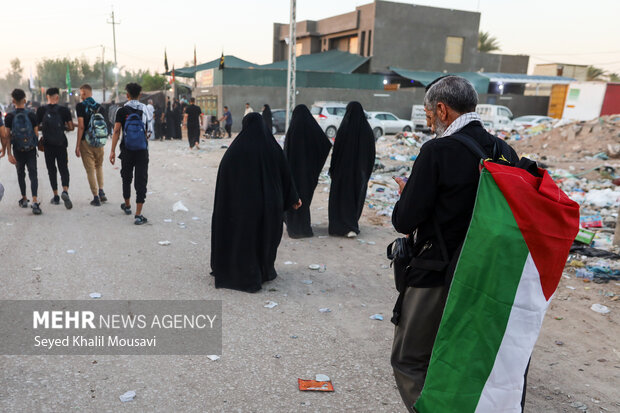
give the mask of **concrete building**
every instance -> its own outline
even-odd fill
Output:
[[[536,64],[533,73],[534,75],[551,76],[561,76],[573,78],[578,81],[587,81],[588,66],[586,65],[565,64],[559,63],[550,63],[548,64]]]
[[[477,48],[480,18],[480,13],[377,0],[372,3],[356,7],[352,12],[316,21],[305,20],[297,23],[296,55],[301,56],[335,49],[371,58],[367,69],[369,73],[388,73],[390,66],[414,70],[460,72],[479,72],[526,73],[530,56],[480,53]],[[285,24],[274,23],[273,62],[287,59],[289,26]]]

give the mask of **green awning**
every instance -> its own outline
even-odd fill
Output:
[[[476,90],[480,95],[488,92],[489,78],[474,72],[461,72],[449,73],[425,71],[415,71],[393,67],[389,67],[390,70],[402,77],[416,81],[425,86],[433,82],[437,78],[448,75],[455,75],[463,77],[470,81],[474,86]]]
[[[196,67],[192,66],[176,69],[174,69],[175,73],[175,77],[193,78],[195,72],[219,67],[220,57],[211,61],[197,65]],[[257,67],[258,65],[238,58],[231,55],[224,55],[224,68],[244,68]],[[171,71],[164,73],[164,75],[171,76]]]
[[[371,58],[336,50],[330,50],[324,52],[298,56],[296,59],[296,70],[304,71],[347,73],[352,73]],[[285,60],[259,66],[262,69],[288,69],[288,61]]]

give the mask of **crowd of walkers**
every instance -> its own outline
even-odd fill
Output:
[[[332,147],[331,143],[306,106],[300,105],[294,109],[283,150],[272,134],[269,105],[265,105],[262,114],[250,112],[244,116],[241,130],[222,158],[217,175],[211,234],[211,267],[216,287],[252,292],[260,291],[262,283],[276,278],[275,261],[285,221],[290,238],[312,237],[310,207],[319,176]],[[329,235],[355,238],[360,232],[358,222],[361,216],[368,183],[375,159],[375,139],[359,102],[352,102],[348,105],[334,144],[330,169],[331,184],[329,200]]]
[[[111,114],[92,97],[92,87],[86,83],[80,87],[81,102],[76,106],[77,120],[77,136],[74,154],[82,160],[93,198],[90,204],[97,207],[108,201],[104,191],[103,170],[104,148],[112,129],[112,146],[109,159],[114,166],[116,158],[116,148],[122,131],[120,142],[121,175],[124,201],[120,206],[125,214],[131,215],[131,186],[133,181],[136,193],[136,211],[133,222],[138,226],[148,221],[142,214],[142,208],[145,201],[148,178],[148,139],[153,133],[153,109],[138,101],[142,88],[138,83],[128,83],[126,89],[128,102]],[[7,156],[10,163],[15,165],[21,196],[17,205],[22,208],[31,208],[34,215],[42,215],[42,209],[38,191],[38,178],[37,163],[38,151],[43,152],[53,195],[51,205],[60,205],[61,199],[66,209],[73,209],[73,204],[69,195],[70,175],[68,165],[68,141],[66,132],[76,129],[71,114],[66,107],[59,105],[59,88],[52,87],[46,90],[47,105],[42,106],[34,113],[26,108],[26,93],[21,89],[14,89],[11,94],[14,110],[6,115],[3,121],[0,116],[0,135],[2,146],[0,157]],[[32,202],[27,198],[26,168],[28,172]],[[58,173],[62,191],[59,196]],[[108,115],[112,116],[112,122],[109,121]]]

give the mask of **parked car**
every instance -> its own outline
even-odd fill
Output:
[[[476,111],[480,116],[486,129],[503,130],[509,130],[513,129],[512,123],[513,115],[511,111],[505,106],[489,104],[480,104],[476,106]]]
[[[322,101],[316,102],[311,106],[311,113],[317,121],[326,134],[328,138],[333,139],[335,138],[339,127],[345,113],[347,104],[340,102],[329,102]],[[366,115],[367,119],[373,131],[376,140],[384,134],[385,128],[382,122],[376,119],[371,118],[367,112]]]
[[[272,134],[280,134],[285,133],[286,123],[286,109],[273,109],[272,112]]]
[[[384,133],[387,134],[394,134],[398,133],[402,131],[411,132],[413,129],[413,123],[410,121],[401,119],[397,117],[393,114],[388,112],[368,112],[372,119],[376,119],[382,122],[385,128]]]
[[[540,124],[554,121],[555,119],[551,117],[545,116],[531,115],[523,116],[513,119],[513,128],[516,129],[529,128]]]

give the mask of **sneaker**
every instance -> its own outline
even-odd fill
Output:
[[[131,208],[130,206],[126,206],[126,204],[124,203],[121,204],[121,208],[125,213],[126,215],[130,215],[132,213]]]
[[[353,231],[349,231],[351,232],[347,233],[346,237],[349,238],[353,238],[357,237],[357,234]]]
[[[42,212],[40,208],[39,203],[33,203],[31,207],[32,207],[33,213],[35,215],[41,215]]]
[[[72,209],[72,203],[69,196],[68,192],[64,191],[63,191],[61,195],[61,197],[63,201],[66,208],[67,209]]]
[[[18,201],[18,205],[22,208],[27,208],[29,200],[23,198]]]
[[[107,202],[107,198],[103,190],[101,189],[99,189],[98,195],[101,202]]]
[[[101,204],[100,200],[98,196],[94,196],[93,200],[89,203],[93,206],[97,206],[95,207],[101,206]]]
[[[60,197],[57,195],[53,195],[55,196],[51,199],[50,203],[54,205],[59,205],[60,201]]]
[[[137,225],[142,225],[148,222],[147,218],[142,215],[136,215],[135,218],[134,224]]]

